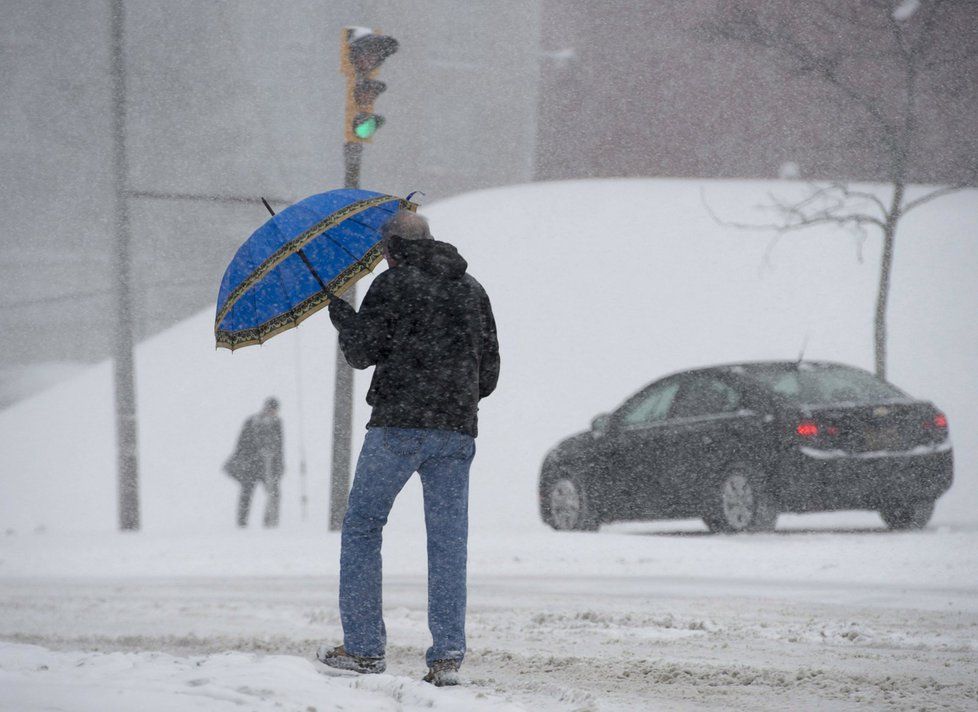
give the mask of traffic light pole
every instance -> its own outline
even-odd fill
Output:
[[[346,76],[344,163],[345,185],[346,189],[359,189],[363,141],[369,141],[375,132],[384,122],[383,117],[373,113],[373,102],[387,87],[375,77],[383,61],[397,51],[398,42],[393,38],[362,27],[346,27],[341,30],[340,72]],[[329,530],[334,531],[341,529],[346,510],[350,486],[353,397],[353,373],[337,342],[334,399],[334,407],[329,520]],[[355,305],[356,289],[354,284],[343,298]]]
[[[353,369],[348,365],[337,340],[335,374],[333,428],[329,521],[329,531],[337,531],[341,529],[345,514],[350,486],[350,477],[352,454]],[[363,144],[359,142],[345,142],[344,147],[344,156],[345,188],[359,189],[359,181]],[[342,298],[355,305],[356,287],[354,284]]]
[[[359,189],[361,160],[363,151],[363,143],[359,142],[346,142],[344,145],[344,173],[345,177],[344,186],[349,189]]]

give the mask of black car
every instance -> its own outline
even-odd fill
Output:
[[[936,500],[952,485],[953,457],[946,416],[931,403],[917,400],[863,370],[840,364],[816,362],[767,362],[713,367],[677,373],[650,384],[609,415],[595,417],[591,430],[561,441],[545,458],[539,481],[540,513],[554,529],[591,530],[608,521],[701,517],[712,531],[770,530],[775,526],[778,513],[860,509],[877,510],[890,529],[920,528],[930,520]]]

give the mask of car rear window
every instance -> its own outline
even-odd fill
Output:
[[[797,366],[767,367],[750,367],[745,369],[747,374],[759,381],[771,390],[797,403],[807,405],[818,405],[840,403],[873,403],[907,399],[906,394],[866,372],[853,368],[836,365],[803,364]]]

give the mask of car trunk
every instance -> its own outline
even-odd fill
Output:
[[[947,436],[946,423],[941,425],[935,408],[930,403],[915,401],[911,402],[891,402],[875,404],[833,404],[807,408],[811,421],[816,426],[817,434],[803,439],[815,447],[857,453],[896,451],[905,451],[942,442]]]

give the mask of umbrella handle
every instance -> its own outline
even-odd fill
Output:
[[[334,301],[336,297],[328,288],[302,249],[298,249],[296,253],[301,259],[307,268],[316,280],[321,288],[322,292],[327,296],[330,301]]]

